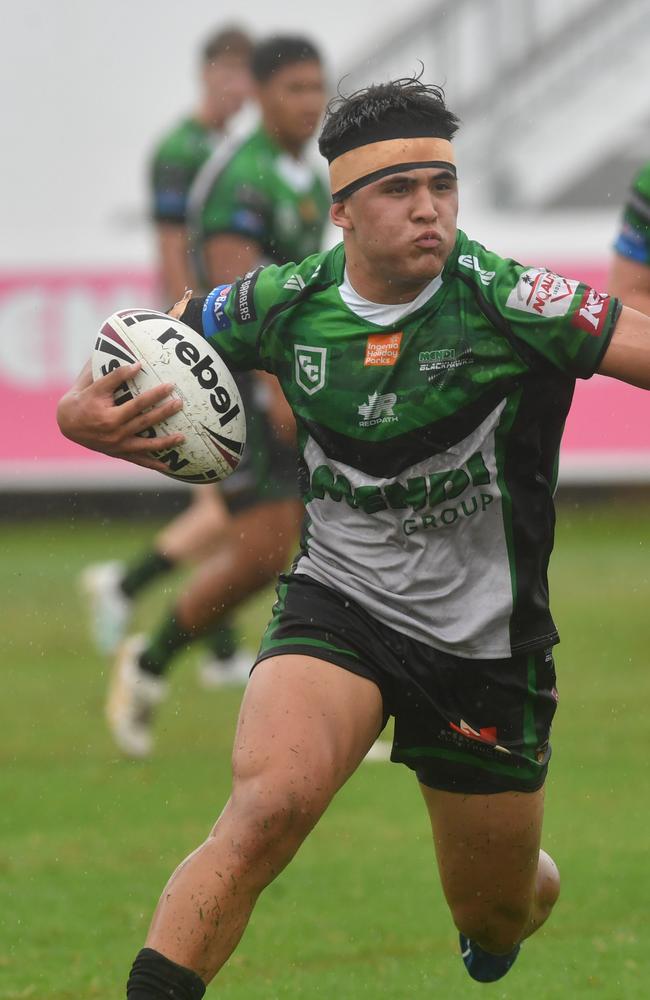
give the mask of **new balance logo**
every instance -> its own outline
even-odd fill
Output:
[[[380,423],[395,422],[399,419],[394,414],[393,408],[397,401],[397,397],[395,393],[381,394],[376,392],[369,395],[367,402],[358,406],[358,413],[363,419],[359,421],[359,425],[365,427],[373,426]]]
[[[305,282],[303,278],[298,274],[294,274],[286,282],[283,287],[286,289],[290,289],[298,291],[302,291],[305,286]]]

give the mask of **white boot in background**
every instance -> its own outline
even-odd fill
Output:
[[[164,680],[141,670],[138,663],[139,656],[146,645],[146,638],[140,634],[129,638],[122,644],[114,663],[105,711],[106,719],[115,743],[125,755],[134,758],[148,757],[153,747],[152,724],[155,710],[167,694],[167,685]]]
[[[229,686],[246,686],[254,659],[253,655],[248,650],[238,650],[229,658],[218,658],[213,655],[203,660],[198,667],[198,677],[200,685],[206,689],[216,689]]]
[[[93,640],[98,650],[104,654],[113,654],[126,635],[132,613],[133,601],[123,593],[120,586],[125,570],[125,564],[116,561],[89,565],[80,575],[80,589],[88,604],[90,616],[90,627]]]

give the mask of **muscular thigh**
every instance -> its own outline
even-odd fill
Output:
[[[257,664],[247,687],[241,708],[233,751],[234,795],[239,785],[259,780],[259,795],[273,797],[279,787],[297,801],[318,800],[322,808],[356,768],[377,736],[383,724],[383,704],[378,687],[370,680],[329,662],[302,655],[282,655],[268,658]]]

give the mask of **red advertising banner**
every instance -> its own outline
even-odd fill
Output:
[[[107,315],[119,308],[158,304],[154,274],[148,270],[46,271],[0,273],[0,418],[4,431],[0,448],[0,489],[136,487],[159,489],[175,485],[161,476],[87,451],[62,438],[55,422],[56,402],[88,358],[96,332]],[[564,482],[650,481],[650,403],[644,391],[598,376],[577,384],[574,405],[567,424],[562,453],[561,477]],[[559,273],[586,281],[599,289],[606,287],[606,267],[557,260],[551,264]]]

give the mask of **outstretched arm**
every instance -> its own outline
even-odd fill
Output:
[[[616,378],[642,388],[650,389],[650,317],[629,307],[623,307],[610,343],[599,368],[599,373]]]
[[[141,437],[140,434],[181,409],[183,403],[178,399],[169,397],[174,385],[167,383],[147,391],[119,406],[114,405],[113,391],[127,379],[135,375],[140,367],[139,363],[115,369],[106,375],[93,381],[90,362],[87,362],[74,384],[62,398],[57,406],[57,420],[61,431],[67,438],[89,449],[126,460],[138,465],[161,472],[167,472],[168,468],[151,454],[177,445],[184,440],[182,433],[161,437]]]
[[[650,266],[622,256],[618,254],[614,254],[610,275],[608,289],[611,295],[616,296],[626,305],[650,316]]]

